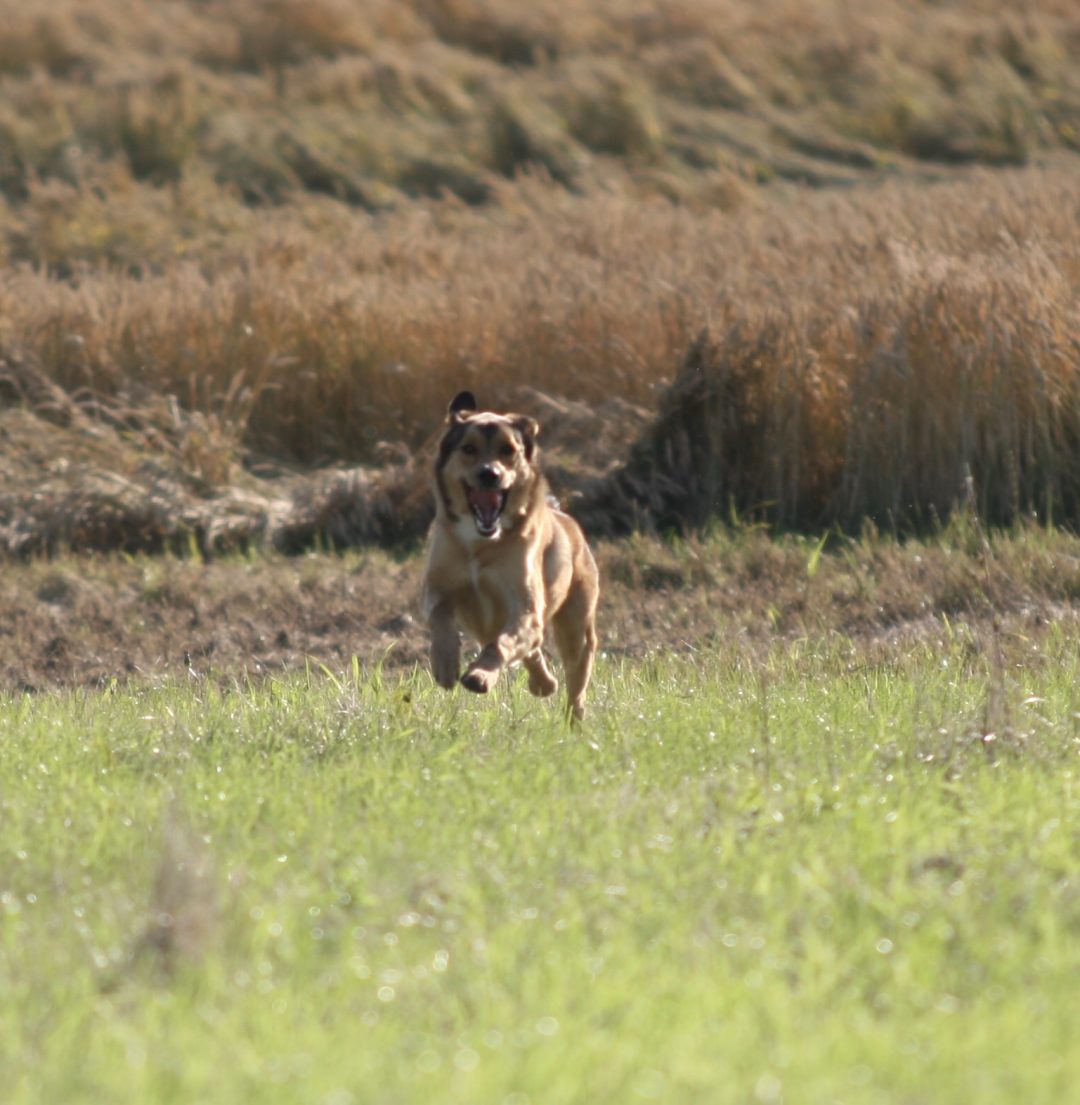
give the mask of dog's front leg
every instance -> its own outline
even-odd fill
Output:
[[[462,677],[462,684],[468,689],[480,694],[487,693],[494,686],[502,670],[514,663],[524,661],[540,649],[543,639],[543,589],[539,587],[519,598],[514,604],[510,616],[496,640],[487,644]]]
[[[460,670],[460,636],[456,620],[451,605],[445,600],[434,604],[429,615],[429,625],[431,633],[431,664],[433,677],[438,685],[446,689],[452,689],[457,683]]]

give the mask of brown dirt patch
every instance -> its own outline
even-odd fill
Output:
[[[729,539],[671,544],[641,537],[598,545],[603,585],[600,621],[602,648],[608,655],[633,659],[664,650],[766,653],[778,645],[831,638],[851,652],[853,663],[885,663],[913,648],[962,636],[978,654],[994,636],[1017,666],[1033,663],[1046,632],[1076,629],[1080,614],[1080,540],[1039,531],[994,540],[988,554],[956,532],[933,544],[898,545],[882,540],[841,546],[815,560],[813,543],[794,538],[775,540],[754,531]],[[201,562],[198,558],[87,556],[9,564],[0,583],[0,689],[34,689],[207,675],[230,679],[325,666],[335,671],[347,670],[352,658],[397,669],[425,663],[427,636],[416,611],[423,561],[416,554],[400,561],[380,552],[288,558],[270,553]]]

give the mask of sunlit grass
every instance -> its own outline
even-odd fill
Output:
[[[225,687],[199,681],[124,692],[5,698],[0,706],[0,787],[4,824],[0,865],[0,1056],[10,1101],[390,1102],[801,1101],[1063,1102],[1080,1072],[1069,1044],[1077,931],[1076,760],[1079,662],[1072,642],[1052,635],[1038,670],[997,670],[991,658],[946,644],[871,667],[842,638],[802,642],[752,660],[735,654],[600,665],[589,724],[573,733],[516,681],[489,701],[435,691],[425,673],[399,679],[360,669]]]

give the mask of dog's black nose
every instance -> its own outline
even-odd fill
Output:
[[[498,482],[498,474],[491,465],[484,465],[477,471],[477,480],[480,486],[484,488],[491,488],[496,486]]]

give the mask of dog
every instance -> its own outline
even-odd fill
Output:
[[[597,646],[595,621],[599,592],[599,571],[579,524],[555,506],[539,464],[539,424],[529,416],[479,411],[471,391],[461,391],[450,404],[434,468],[436,515],[430,532],[423,590],[423,610],[431,632],[431,666],[434,679],[442,688],[453,689],[460,675],[460,629],[480,644],[480,653],[460,677],[461,685],[478,694],[490,692],[503,670],[520,662],[528,672],[530,693],[551,696],[559,687],[541,649],[549,627],[566,676],[568,713],[575,722],[585,717],[585,698]]]

